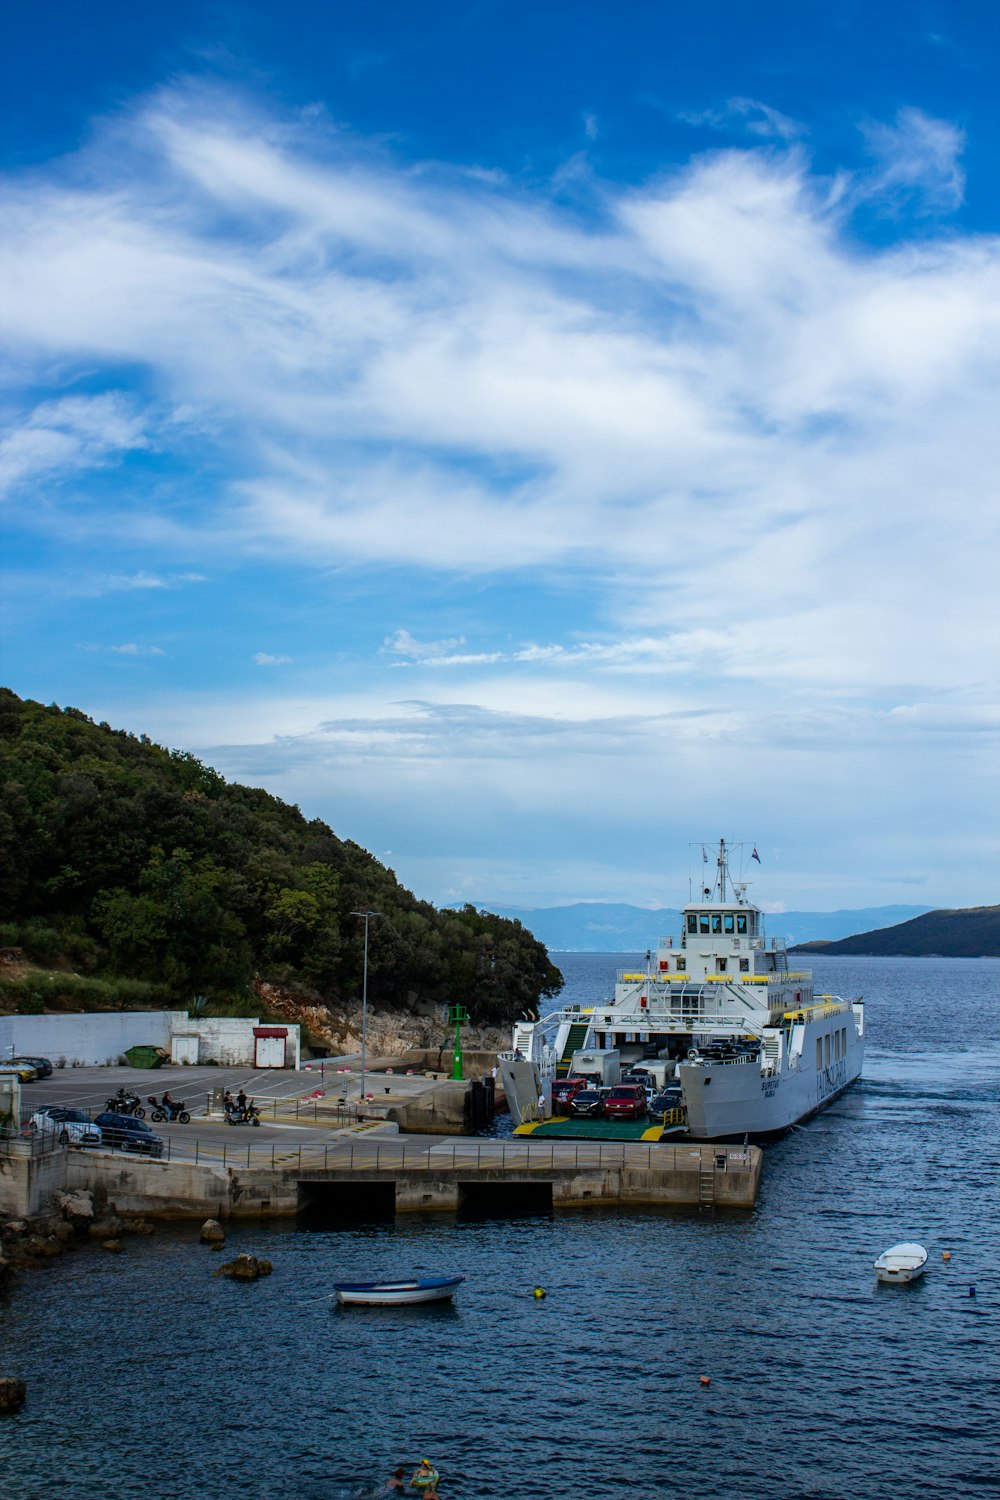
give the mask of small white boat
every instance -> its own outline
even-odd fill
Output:
[[[874,1262],[873,1268],[879,1281],[886,1284],[910,1282],[918,1278],[923,1274],[928,1257],[928,1251],[920,1244],[907,1242],[896,1245],[883,1252]]]
[[[344,1283],[334,1283],[334,1290],[339,1304],[377,1305],[400,1305],[435,1302],[450,1299],[465,1278],[461,1276],[416,1278],[410,1280]]]

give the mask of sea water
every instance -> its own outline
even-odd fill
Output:
[[[386,1222],[241,1225],[230,1233],[226,1253],[249,1250],[272,1258],[274,1275],[251,1286],[211,1278],[219,1259],[197,1243],[198,1225],[162,1232],[115,1257],[82,1251],[21,1282],[2,1311],[0,1371],[28,1379],[28,1403],[21,1415],[0,1420],[0,1496],[14,1500],[352,1500],[376,1494],[394,1468],[429,1456],[441,1472],[443,1498],[633,1496],[660,1500],[946,1500],[1000,1494],[1000,1224],[997,1109],[1000,1092],[1000,961],[826,958],[813,961],[818,988],[867,1001],[868,1049],[863,1080],[819,1116],[767,1148],[759,1203],[748,1213],[591,1209],[509,1218],[408,1215]],[[328,1298],[333,1280],[442,1271],[466,1276],[454,1307],[334,1310]],[[634,955],[555,955],[567,978],[565,1001],[586,1004],[611,993],[616,969],[641,961]],[[927,1275],[910,1287],[879,1287],[871,1270],[875,1255],[899,1240],[919,1240],[930,1250]]]

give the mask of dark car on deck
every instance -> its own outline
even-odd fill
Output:
[[[605,1118],[615,1119],[638,1120],[646,1114],[647,1106],[646,1090],[640,1085],[633,1083],[627,1084],[621,1083],[611,1088],[605,1099],[604,1106]]]
[[[569,1104],[569,1112],[572,1116],[583,1117],[598,1117],[604,1114],[604,1095],[601,1090],[594,1088],[585,1088],[576,1092]]]
[[[552,1108],[553,1114],[566,1114],[570,1112],[573,1099],[579,1092],[587,1087],[588,1082],[585,1078],[573,1076],[556,1081],[552,1088]]]
[[[681,1108],[682,1098],[680,1088],[674,1088],[662,1092],[656,1096],[648,1106],[648,1112],[650,1119],[657,1123],[664,1123],[670,1111]]]
[[[105,1145],[154,1157],[161,1157],[163,1149],[163,1141],[144,1121],[132,1116],[106,1110],[95,1117],[94,1124],[100,1127]]]
[[[53,1065],[49,1059],[42,1057],[19,1055],[10,1060],[15,1064],[24,1064],[34,1068],[38,1079],[44,1079],[53,1075]]]

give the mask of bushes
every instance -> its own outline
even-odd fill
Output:
[[[166,987],[144,981],[125,978],[98,979],[54,972],[45,972],[18,979],[0,978],[0,1009],[8,1013],[37,1014],[52,1010],[94,1011],[171,1008],[176,1003]]]

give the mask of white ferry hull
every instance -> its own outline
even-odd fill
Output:
[[[842,1058],[820,1069],[804,1067],[777,1074],[763,1072],[757,1064],[721,1065],[682,1064],[680,1072],[688,1135],[697,1140],[739,1140],[777,1134],[812,1116],[842,1094],[861,1075],[864,1047],[860,1041]]]

